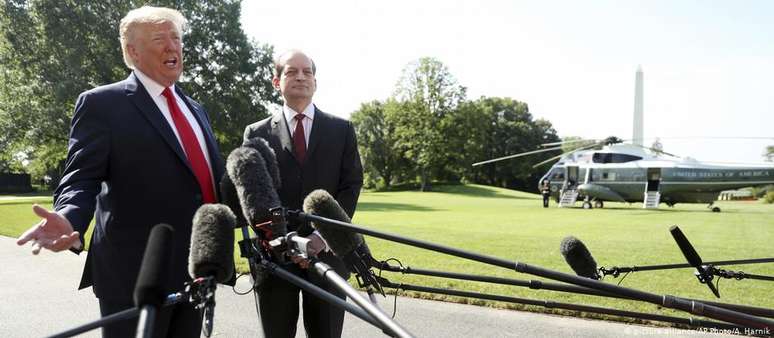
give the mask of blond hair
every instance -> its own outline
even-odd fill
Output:
[[[119,28],[120,39],[123,56],[124,61],[128,68],[134,69],[134,63],[129,54],[127,45],[134,40],[135,28],[140,24],[158,24],[168,22],[173,23],[181,35],[187,27],[187,21],[183,15],[178,11],[173,9],[161,7],[144,6],[139,8],[132,10],[121,20]]]

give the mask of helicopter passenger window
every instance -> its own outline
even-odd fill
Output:
[[[593,163],[623,163],[640,160],[643,158],[633,155],[617,153],[594,153],[592,159]]]

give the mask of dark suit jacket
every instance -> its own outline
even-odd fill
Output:
[[[132,73],[126,80],[93,89],[79,95],[72,121],[66,165],[61,182],[54,194],[55,210],[62,212],[77,231],[84,235],[94,214],[95,228],[91,240],[80,288],[93,285],[96,297],[117,300],[131,298],[151,228],[158,223],[167,223],[174,228],[174,241],[167,285],[167,291],[179,290],[188,278],[187,267],[193,215],[202,202],[200,188],[173,130],[138,79]],[[178,95],[183,98],[202,129],[211,161],[211,172],[218,181],[224,171],[223,163],[206,113],[202,106],[183,94],[176,85]]]
[[[325,189],[335,198],[351,218],[354,214],[356,205],[363,182],[363,171],[357,147],[354,129],[349,121],[323,112],[315,107],[315,115],[308,144],[305,161],[302,166],[295,157],[289,128],[283,114],[279,113],[246,127],[244,139],[259,137],[264,138],[274,150],[277,157],[282,184],[279,190],[279,195],[283,206],[292,209],[301,209],[304,197],[316,189]],[[311,233],[311,229],[298,229],[300,234],[305,235]]]
[[[353,217],[363,180],[362,166],[357,147],[354,129],[349,121],[323,112],[316,108],[307,149],[305,162],[301,165],[296,158],[293,151],[293,144],[287,122],[281,112],[246,127],[244,136],[245,140],[257,137],[267,140],[277,157],[281,179],[279,194],[282,204],[286,208],[300,210],[304,199],[314,189],[325,189],[334,197],[350,217]],[[323,261],[331,266],[346,279],[349,275],[340,260],[332,261],[323,257]],[[296,230],[300,235],[307,236],[314,230],[307,224],[296,225],[288,224],[290,231]]]

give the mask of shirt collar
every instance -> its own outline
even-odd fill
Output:
[[[135,75],[145,88],[151,97],[157,97],[161,95],[165,87],[156,82],[146,75],[139,70],[134,68]],[[172,92],[175,93],[175,84],[169,87]]]
[[[283,114],[287,122],[291,122],[298,113],[294,110],[285,104],[283,106]],[[309,120],[314,120],[315,108],[314,104],[310,103],[302,112],[305,116],[305,117],[311,119]]]

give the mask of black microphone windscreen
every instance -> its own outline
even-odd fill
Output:
[[[365,245],[364,240],[362,235],[351,231],[347,231],[328,224],[324,222],[312,221],[312,226],[318,230],[336,256],[343,257],[351,253],[362,244]],[[337,202],[326,190],[319,189],[311,192],[304,200],[303,207],[304,212],[310,214],[343,222],[347,223],[351,222],[350,218]]]
[[[164,224],[156,224],[151,230],[142,261],[138,277],[134,291],[134,302],[136,306],[152,305],[157,307],[162,304],[166,297],[165,285],[167,281],[167,274],[169,269],[173,243],[172,242],[173,229],[170,225]]]
[[[670,232],[675,240],[687,261],[694,267],[699,274],[699,281],[706,284],[716,297],[721,298],[718,290],[712,283],[713,276],[709,267],[703,265],[702,260],[694,248],[682,232],[678,226],[674,225],[670,227]]]
[[[589,251],[584,244],[578,239],[572,236],[568,236],[561,241],[560,248],[560,252],[575,273],[579,276],[598,280],[599,276],[597,270],[597,264]]]
[[[270,220],[269,209],[282,206],[276,190],[273,184],[273,180],[268,173],[266,164],[263,158],[257,150],[247,147],[240,147],[233,150],[228,157],[226,168],[229,177],[235,187],[242,211],[247,222],[254,225]]]
[[[260,153],[266,164],[267,171],[272,179],[275,189],[281,189],[281,182],[279,168],[275,153],[266,140],[259,137],[255,137],[244,141],[242,146],[256,149]]]
[[[220,204],[203,204],[194,215],[188,268],[190,276],[194,278],[213,276],[219,283],[224,283],[230,280],[234,273],[234,230],[236,217],[227,206]]]
[[[694,248],[680,229],[680,228],[674,225],[669,228],[671,234],[688,262],[693,266],[699,268],[703,264],[702,260]]]

